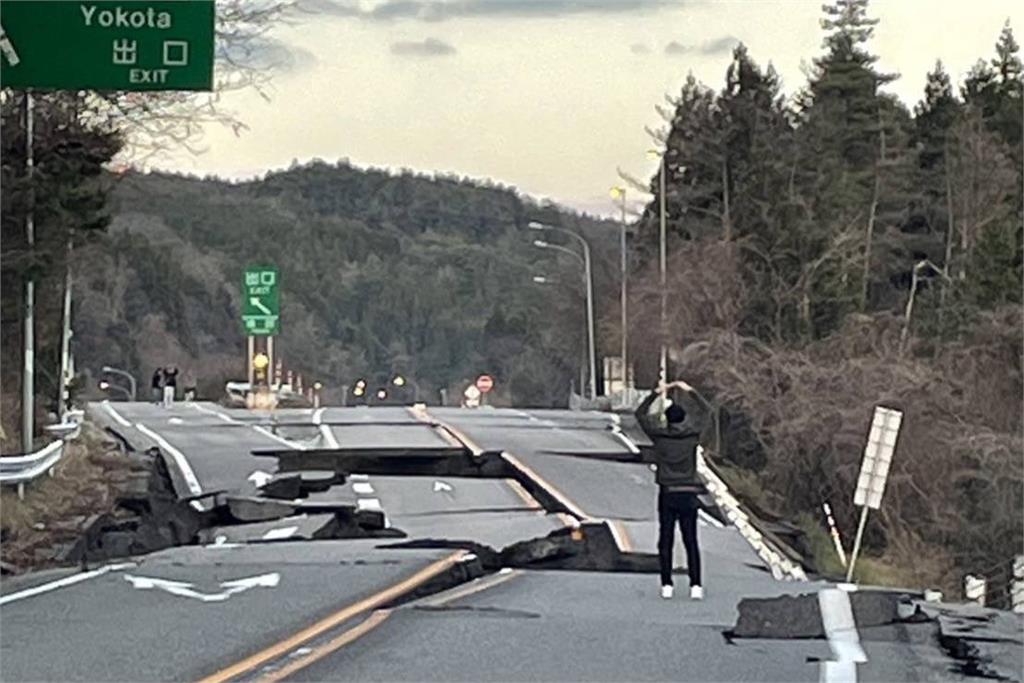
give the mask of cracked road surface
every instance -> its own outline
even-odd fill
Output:
[[[777,581],[738,532],[707,517],[700,525],[708,597],[702,602],[659,599],[656,574],[492,567],[470,550],[470,542],[496,550],[584,522],[607,521],[619,553],[654,553],[656,534],[654,474],[642,463],[604,461],[555,453],[632,455],[637,447],[615,430],[611,415],[563,411],[355,408],[278,410],[275,416],[205,404],[178,404],[169,411],[151,404],[91,405],[89,413],[140,451],[156,445],[166,452],[179,496],[226,490],[256,495],[258,481],[275,473],[275,459],[252,455],[253,450],[434,449],[454,447],[505,454],[517,469],[574,515],[550,513],[517,479],[351,473],[345,483],[309,496],[309,502],[335,502],[383,512],[394,538],[309,540],[325,515],[303,515],[208,530],[208,544],[179,547],[80,571],[67,569],[20,576],[0,583],[0,668],[4,680],[439,680],[655,680],[730,681],[969,680],[971,670],[939,647],[938,622],[829,629],[844,622],[845,591],[831,591],[831,600],[806,602],[803,614],[765,612],[765,624],[809,619],[809,630],[828,633],[829,637],[783,639],[768,628],[752,637],[731,637],[743,601],[765,611],[758,598],[815,593],[834,585]],[[1002,621],[1003,652],[1022,658],[1019,618]],[[422,547],[394,547],[413,540]],[[684,561],[677,543],[677,568]]]

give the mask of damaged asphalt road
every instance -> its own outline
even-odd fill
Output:
[[[273,417],[206,404],[180,404],[169,410],[142,404],[115,404],[90,410],[141,454],[156,445],[167,471],[160,505],[135,504],[133,512],[141,522],[185,518],[187,543],[109,565],[93,542],[86,557],[89,572],[50,572],[7,579],[0,586],[0,656],[4,678],[12,680],[280,680],[850,680],[893,680],[1007,678],[1007,663],[1023,654],[1018,620],[947,612],[951,606],[925,606],[911,619],[899,618],[893,595],[868,591],[848,594],[864,661],[835,666],[835,614],[827,614],[818,597],[827,584],[776,581],[741,535],[708,516],[700,522],[708,597],[702,602],[660,600],[657,593],[653,475],[606,414],[551,411],[367,408],[280,411]],[[685,571],[677,543],[676,572]]]

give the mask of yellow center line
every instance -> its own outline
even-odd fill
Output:
[[[200,683],[223,683],[252,670],[287,653],[306,642],[347,621],[365,612],[383,605],[422,584],[450,567],[463,558],[468,551],[460,550],[427,566],[414,574],[382,591],[348,606],[301,630],[289,637],[201,680]]]
[[[292,661],[283,667],[258,678],[257,683],[275,683],[308,666],[355,640],[383,623],[391,614],[393,610],[385,609],[373,611],[364,621],[324,644],[314,648],[311,652],[300,658]]]

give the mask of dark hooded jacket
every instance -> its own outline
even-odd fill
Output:
[[[660,415],[653,415],[648,411],[660,394],[653,392],[636,409],[636,416],[641,427],[652,441],[657,465],[656,480],[659,486],[666,489],[698,492],[703,491],[703,484],[697,473],[696,462],[696,449],[710,418],[710,407],[698,393],[684,390],[677,403],[685,409],[686,417],[684,422],[660,425]]]

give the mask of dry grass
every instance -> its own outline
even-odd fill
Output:
[[[0,526],[3,530],[3,542],[0,546],[0,559],[20,569],[41,566],[53,561],[49,550],[55,545],[74,541],[86,519],[93,514],[113,512],[115,505],[117,486],[124,481],[124,475],[133,467],[130,459],[118,451],[115,444],[99,429],[86,422],[79,437],[70,443],[52,478],[44,476],[27,485],[24,500],[19,500],[15,488],[3,488],[0,492]]]

